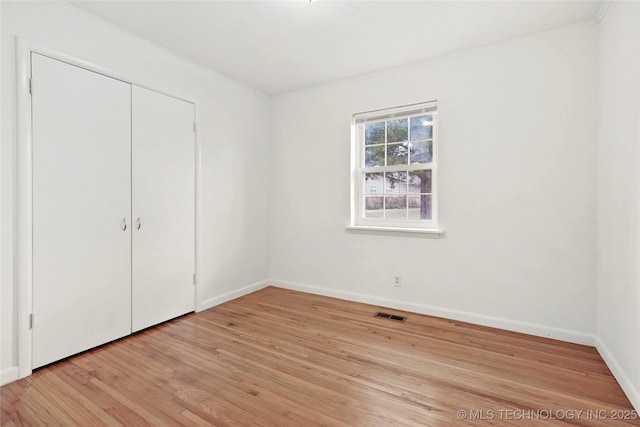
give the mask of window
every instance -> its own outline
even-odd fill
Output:
[[[438,230],[437,213],[437,108],[436,101],[389,109],[355,114],[353,120],[352,225],[354,227],[388,228],[402,230]]]

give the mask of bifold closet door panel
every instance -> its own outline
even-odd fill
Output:
[[[193,282],[195,259],[195,139],[194,126],[195,110],[193,104],[133,85],[132,90],[132,180],[133,202],[132,217],[133,221],[132,262],[132,330],[137,331],[192,311],[195,305],[195,289]]]
[[[33,369],[131,333],[131,201],[130,147],[131,131],[130,84],[37,54],[32,54],[33,208]]]

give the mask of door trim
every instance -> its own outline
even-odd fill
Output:
[[[19,379],[32,374],[32,332],[30,328],[29,319],[33,309],[33,280],[32,276],[33,258],[33,236],[32,232],[33,218],[33,195],[32,178],[33,174],[32,153],[33,148],[32,131],[32,103],[29,85],[31,74],[31,53],[37,53],[69,64],[141,87],[190,103],[194,105],[196,123],[198,122],[199,112],[198,103],[193,99],[175,95],[107,68],[58,51],[16,36],[15,48],[16,62],[16,156],[15,217],[16,231],[13,237],[15,252],[14,256],[16,303],[14,317],[17,339],[16,353]],[[200,242],[198,236],[200,220],[200,206],[201,148],[199,134],[196,130],[194,137],[195,150],[194,167],[195,198],[194,239],[194,273],[200,278],[198,261]],[[200,286],[197,280],[195,285],[194,312],[198,307]]]

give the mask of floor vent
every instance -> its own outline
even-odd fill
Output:
[[[375,317],[386,318],[392,320],[403,322],[406,320],[406,317],[404,316],[393,315],[388,313],[380,312],[376,312],[374,316]]]

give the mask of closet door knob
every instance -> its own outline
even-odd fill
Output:
[[[136,227],[139,231],[141,227],[141,220],[139,216],[136,220]]]
[[[121,227],[123,231],[126,231],[127,227],[127,222],[126,218],[123,218],[121,222]]]

